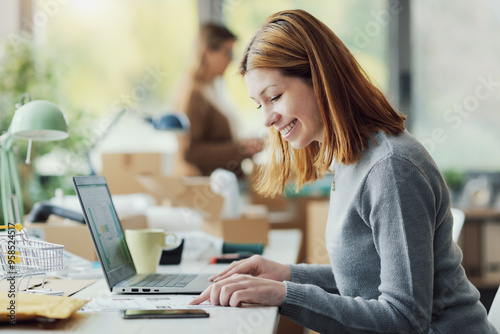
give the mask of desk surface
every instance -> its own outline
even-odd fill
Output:
[[[457,208],[463,211],[465,215],[466,220],[484,221],[491,220],[500,220],[500,208],[496,207],[484,208],[477,208],[462,206],[458,206]]]
[[[250,306],[241,308],[220,308],[206,309],[210,314],[210,318],[190,319],[155,319],[125,320],[116,312],[80,313],[68,320],[36,327],[34,325],[18,324],[14,327],[6,327],[0,326],[1,330],[12,330],[18,333],[29,333],[43,329],[43,333],[151,333],[215,333],[219,334],[232,333],[275,333],[278,325],[279,315],[277,307],[267,307]],[[269,234],[269,244],[263,252],[265,257],[278,262],[291,264],[297,262],[302,236],[300,230],[271,230]],[[216,273],[222,270],[226,265],[211,265],[192,262],[183,264],[176,266],[161,266],[160,272],[195,272]],[[79,298],[108,298],[120,295],[110,293],[103,278],[94,284],[74,295]],[[164,296],[166,295],[147,295],[147,297]]]

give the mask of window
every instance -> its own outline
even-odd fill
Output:
[[[468,1],[445,1],[422,0],[412,2],[413,74],[413,97],[414,133],[425,145],[441,169],[455,169],[459,171],[476,170],[498,170],[500,163],[500,117],[500,63],[497,58],[500,53],[500,40],[497,35],[500,28],[500,2],[492,0],[479,0],[472,3]]]
[[[37,10],[41,16],[44,12],[49,19],[36,24],[37,12],[34,16],[37,41],[45,53],[56,55],[60,66],[66,69],[61,79],[63,94],[72,106],[87,113],[102,115],[121,105],[128,103],[133,109],[150,114],[156,114],[167,109],[169,96],[175,87],[186,65],[186,59],[191,52],[198,29],[197,0],[165,0],[161,1],[147,0],[75,0],[62,2],[57,6],[48,7],[47,1],[37,0]]]

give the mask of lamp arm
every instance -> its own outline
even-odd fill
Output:
[[[13,152],[8,142],[10,138],[6,139],[0,148],[1,154],[0,159],[1,181],[1,191],[2,203],[4,218],[4,223],[6,226],[10,222],[14,224],[18,223],[22,224],[24,213],[23,201],[19,177],[18,175]]]
[[[14,212],[14,223],[18,223],[23,224],[24,216],[24,208],[21,185],[13,152],[14,151],[10,150],[8,152],[8,160],[7,160],[10,164],[10,169],[9,167],[11,181],[13,182],[13,192],[11,198],[12,205]]]
[[[9,132],[6,132],[1,135],[0,136],[0,147],[3,146],[7,145],[5,144],[3,144],[7,142],[7,139],[11,137]]]
[[[7,192],[7,169],[6,164],[7,166],[7,153],[3,146],[0,146],[0,180],[1,192],[0,197],[1,195],[4,223],[6,225],[8,225],[9,217],[8,203]]]

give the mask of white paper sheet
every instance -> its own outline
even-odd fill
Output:
[[[215,306],[207,302],[205,302],[199,305],[188,305],[188,302],[195,298],[197,296],[185,295],[177,295],[173,296],[163,296],[159,297],[153,296],[120,296],[109,298],[94,298],[78,311],[81,312],[114,312],[124,309],[133,310],[156,309],[186,309],[195,308],[199,309],[214,308],[222,308],[222,306]]]

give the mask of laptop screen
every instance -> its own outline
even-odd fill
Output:
[[[106,277],[108,284],[111,288],[117,283],[126,278],[136,273],[120,222],[113,204],[111,197],[105,178],[100,176],[90,176],[88,177],[73,177],[73,181],[76,193],[80,201],[83,213],[94,244],[95,249]]]

